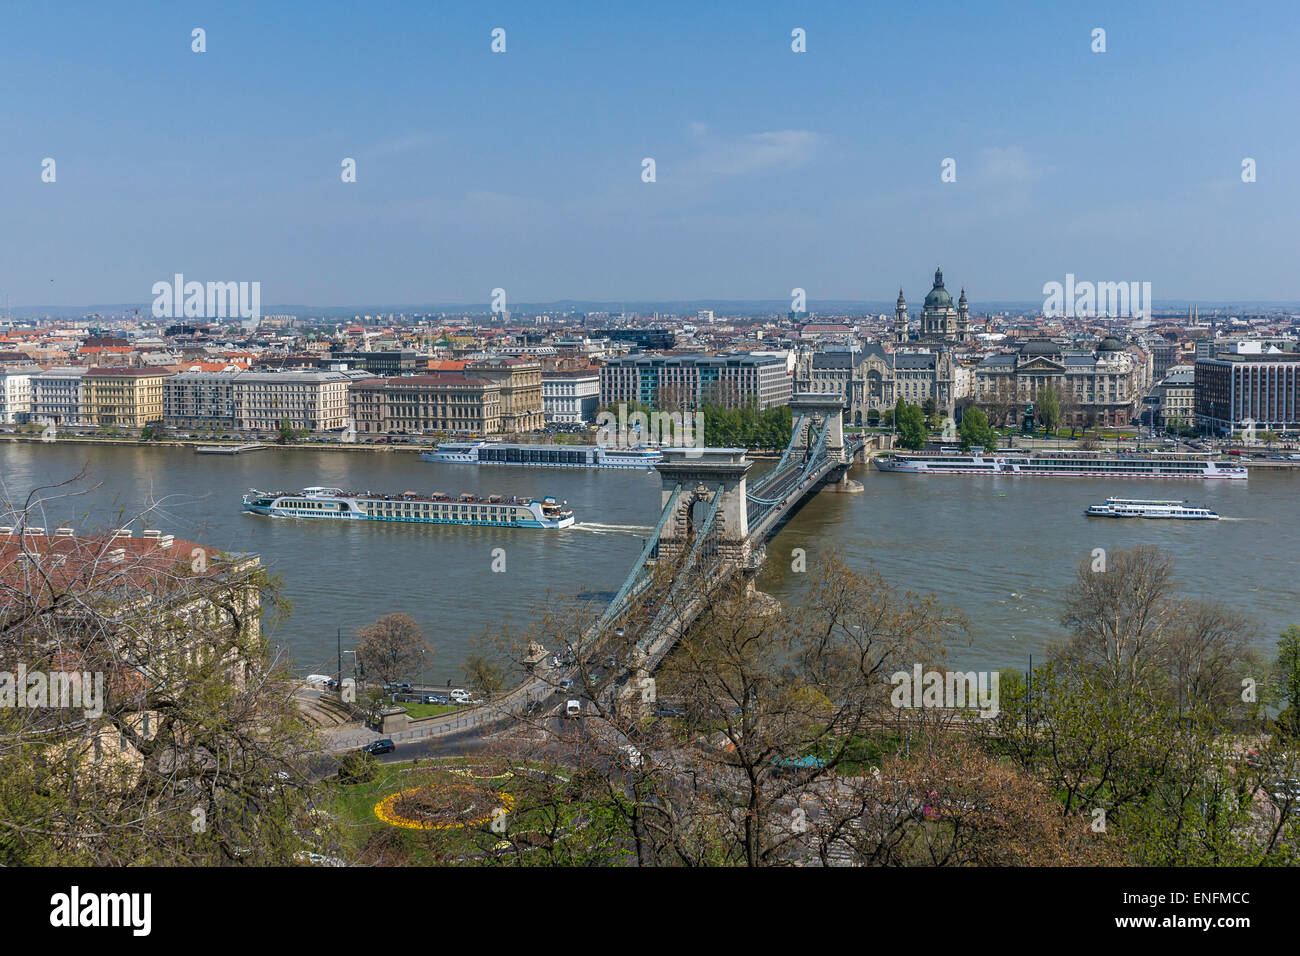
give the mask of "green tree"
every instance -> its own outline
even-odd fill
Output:
[[[278,427],[279,435],[279,441],[283,443],[287,443],[295,440],[298,436],[298,432],[293,426],[288,417],[280,420]]]
[[[1061,406],[1059,394],[1054,387],[1048,386],[1039,392],[1037,404],[1037,409],[1040,420],[1047,432],[1054,433],[1061,422]]]
[[[1278,657],[1276,666],[1278,690],[1283,708],[1276,721],[1279,730],[1291,737],[1300,737],[1300,627],[1293,625],[1282,634],[1278,643]]]
[[[981,446],[989,451],[996,450],[998,443],[998,436],[995,430],[990,426],[984,413],[977,406],[967,409],[958,428],[960,439],[960,445],[963,451],[967,451],[973,446]]]
[[[921,408],[910,404],[900,397],[894,411],[894,416],[897,423],[898,439],[899,445],[904,448],[914,450],[924,447],[928,434],[926,427],[924,414]]]

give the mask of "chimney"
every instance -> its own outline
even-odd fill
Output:
[[[161,535],[158,539],[158,547],[164,549],[172,547],[174,542],[174,535],[170,534]]]
[[[126,553],[124,548],[119,547],[111,550],[106,555],[108,562],[113,564],[122,563],[125,559]]]
[[[131,528],[122,528],[115,531],[112,536],[113,539],[124,538],[133,538],[133,532]]]
[[[161,536],[161,531],[153,529],[145,529],[142,533],[142,538],[147,539],[159,539]]]
[[[75,533],[74,529],[70,527],[61,527],[55,530],[55,537],[74,537]]]

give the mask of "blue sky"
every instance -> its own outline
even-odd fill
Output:
[[[496,286],[512,301],[784,298],[796,285],[817,299],[892,299],[901,281],[911,300],[923,297],[936,261],[972,300],[1037,300],[1048,280],[1152,281],[1155,299],[1300,300],[1296,211],[1300,209],[1299,4],[1145,3],[518,3],[7,3],[0,11],[0,289],[18,306],[150,301],[152,284],[182,271],[188,279],[260,281],[265,304],[485,303]],[[342,158],[356,158],[357,183],[340,182]],[[492,28],[506,29],[506,53],[490,52]],[[207,53],[191,52],[192,28],[206,29]],[[657,183],[641,182],[642,158],[656,159]],[[943,158],[956,159],[957,182],[939,181]],[[793,28],[807,30],[807,53],[791,52]],[[1257,161],[1257,182],[1241,182],[1242,158]],[[1090,51],[1093,28],[1105,28],[1107,53]],[[43,158],[55,158],[57,182],[40,182]]]

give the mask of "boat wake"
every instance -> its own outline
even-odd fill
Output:
[[[621,534],[634,535],[643,537],[652,532],[653,528],[647,525],[629,525],[607,524],[591,522],[578,522],[573,526],[573,530],[580,530],[600,534]]]

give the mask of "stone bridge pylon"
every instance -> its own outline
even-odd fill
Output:
[[[798,393],[793,396],[790,402],[793,418],[800,431],[795,436],[796,447],[807,448],[816,444],[817,437],[808,438],[811,427],[819,420],[826,423],[823,427],[830,427],[824,443],[824,453],[831,459],[842,462],[847,462],[842,423],[842,413],[845,406],[845,398],[839,393]]]
[[[672,561],[684,557],[697,543],[697,536],[707,530],[701,527],[716,501],[717,509],[710,530],[709,553],[725,560],[749,564],[750,550],[746,489],[746,474],[753,463],[746,457],[746,450],[738,448],[667,448],[662,450],[663,458],[655,467],[662,479],[661,509],[667,509],[676,496],[673,514],[668,517],[659,535],[658,556],[661,560]]]

